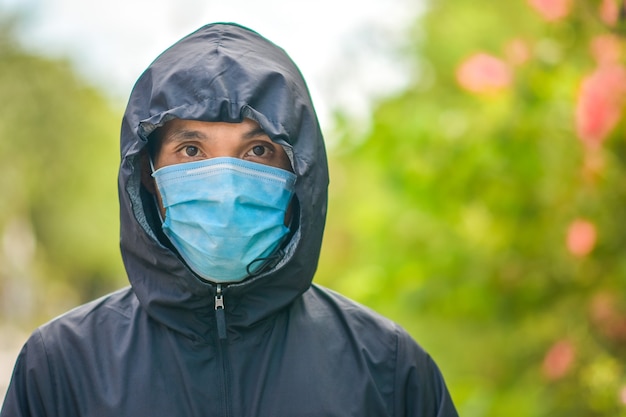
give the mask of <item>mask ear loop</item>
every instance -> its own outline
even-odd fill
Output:
[[[151,174],[154,174],[156,170],[155,170],[152,158],[152,155],[148,155],[149,162],[151,170]],[[149,151],[148,153],[150,153]]]

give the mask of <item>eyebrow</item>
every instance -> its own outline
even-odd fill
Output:
[[[189,129],[180,129],[175,131],[163,138],[165,142],[179,142],[191,139],[201,139],[201,140],[209,138],[202,132],[197,130]],[[242,135],[242,138],[247,139],[253,139],[260,136],[268,136],[264,130],[260,127],[255,127],[250,130],[246,132]]]
[[[260,127],[256,127],[248,131],[242,136],[246,139],[252,139],[259,136],[270,136]]]
[[[195,130],[183,129],[179,129],[163,137],[162,140],[164,142],[179,142],[191,139],[206,139],[206,135],[205,135],[199,131]]]

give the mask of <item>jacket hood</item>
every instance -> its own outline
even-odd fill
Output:
[[[296,228],[285,248],[285,255],[280,262],[264,273],[224,288],[223,292],[230,330],[252,325],[284,307],[309,288],[317,266],[325,221],[327,201],[328,169],[322,134],[306,84],[299,70],[284,51],[254,31],[235,24],[219,23],[208,25],[183,38],[161,54],[140,77],[132,90],[122,123],[119,186],[121,221],[121,251],[129,279],[140,303],[154,319],[190,337],[206,339],[215,326],[214,313],[215,285],[199,279],[181,260],[175,251],[160,242],[155,231],[155,203],[141,184],[141,155],[145,151],[150,133],[170,120],[176,118],[206,121],[240,122],[246,117],[255,120],[273,141],[281,144],[287,151],[297,176],[295,193],[298,209]]]

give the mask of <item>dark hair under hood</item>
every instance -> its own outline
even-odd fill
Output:
[[[223,292],[230,331],[242,326],[250,326],[287,305],[310,287],[317,266],[325,221],[327,201],[328,169],[322,134],[308,90],[299,70],[283,50],[250,29],[234,24],[217,23],[205,26],[185,37],[161,54],[140,77],[132,91],[123,120],[121,135],[121,163],[119,177],[121,221],[121,249],[125,266],[133,289],[141,304],[154,319],[190,337],[206,339],[215,324],[213,307],[216,286],[200,279],[180,260],[175,252],[159,241],[153,229],[154,204],[141,185],[141,155],[146,147],[150,133],[169,120],[176,118],[206,121],[241,122],[245,117],[255,120],[272,140],[280,144],[286,149],[297,177],[295,194],[299,209],[296,229],[286,246],[284,258],[271,269],[239,283],[228,285]]]

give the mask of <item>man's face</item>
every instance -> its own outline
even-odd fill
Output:
[[[244,119],[242,123],[208,122],[191,120],[175,119],[168,122],[155,132],[157,141],[153,162],[155,170],[166,166],[218,157],[232,157],[246,160],[292,171],[290,160],[282,146],[274,142],[267,136],[256,122],[250,119]],[[158,191],[152,182],[146,186],[156,194],[162,217],[166,215]]]

